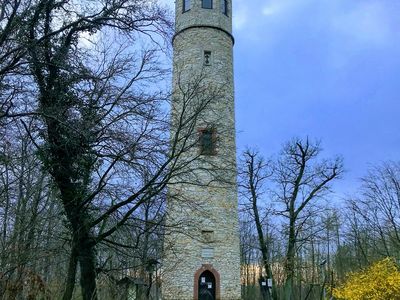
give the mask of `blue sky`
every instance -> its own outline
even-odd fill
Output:
[[[283,143],[294,137],[308,137],[322,140],[323,156],[343,155],[346,171],[342,181],[336,185],[338,196],[354,192],[359,183],[358,178],[365,174],[369,165],[379,163],[385,160],[398,160],[400,145],[399,125],[400,103],[400,0],[234,0],[234,35],[236,39],[234,55],[236,99],[237,141],[239,149],[249,146],[256,147],[266,156],[278,153]]]

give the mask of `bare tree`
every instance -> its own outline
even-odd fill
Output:
[[[23,0],[5,0],[0,6],[0,47],[2,50],[0,57],[0,79],[4,79],[4,76],[17,68],[26,52],[26,47],[18,43],[19,34],[22,32],[20,27],[24,26],[23,19],[28,17],[29,13],[28,8],[28,2]]]
[[[36,154],[32,141],[22,125],[17,123],[9,123],[6,127],[6,132],[13,132],[4,136],[0,143],[2,157],[0,161],[0,217],[1,221],[0,256],[0,289],[1,299],[9,299],[25,297],[27,294],[36,295],[47,293],[42,284],[50,275],[55,282],[58,278],[48,267],[47,259],[51,257],[55,269],[60,266],[64,252],[62,248],[63,226],[58,217],[61,208],[55,201],[54,189],[45,170],[41,167],[41,163]],[[38,286],[39,282],[41,286],[40,291]]]
[[[400,257],[398,250],[400,245],[400,164],[397,162],[386,162],[374,167],[369,170],[367,175],[362,178],[362,184],[359,195],[347,202],[350,214],[348,219],[350,223],[348,236],[355,241],[355,247],[361,255],[357,255],[359,261],[359,266],[363,266],[367,263],[379,258],[387,256]]]
[[[268,279],[272,280],[273,276],[271,268],[270,255],[270,251],[266,239],[266,235],[263,229],[263,220],[269,217],[267,213],[260,216],[260,202],[266,190],[266,180],[271,177],[273,173],[270,162],[266,161],[258,152],[251,150],[246,150],[242,156],[242,160],[240,164],[239,178],[239,190],[243,198],[247,200],[245,206],[251,215],[256,227],[258,239],[258,245],[262,255],[262,264]],[[275,284],[273,284],[272,296],[270,293],[268,288],[267,293],[269,299],[277,299]]]
[[[315,205],[320,198],[327,195],[331,186],[332,181],[339,178],[343,171],[342,160],[338,158],[330,160],[317,160],[321,150],[319,144],[311,142],[307,139],[305,140],[295,139],[285,145],[277,164],[274,174],[274,179],[277,185],[275,192],[275,199],[283,208],[277,212],[286,219],[287,231],[287,245],[285,267],[286,274],[285,293],[285,299],[294,299],[293,291],[294,287],[295,268],[296,246],[299,241],[299,235],[306,225],[308,220],[318,209]]]
[[[27,43],[22,43],[24,33],[27,29],[26,25],[28,24],[31,17],[31,12],[30,1],[22,0],[4,0],[0,5],[0,94],[0,125],[3,125],[5,121],[4,118],[19,111],[17,106],[22,94],[25,89],[23,75],[27,73],[27,67],[25,58],[29,44]]]
[[[92,2],[81,2],[79,6],[69,2],[52,0],[27,1],[29,18],[22,20],[24,29],[21,40],[17,40],[25,51],[23,59],[29,67],[26,76],[31,84],[31,95],[26,100],[28,104],[16,113],[6,110],[7,117],[18,121],[27,133],[57,190],[56,196],[62,206],[67,228],[70,234],[70,256],[63,299],[71,299],[74,289],[78,265],[80,269],[80,282],[83,299],[97,299],[96,276],[102,270],[95,250],[106,247],[125,247],[118,241],[117,234],[127,226],[137,226],[137,220],[143,220],[145,224],[142,259],[147,259],[149,248],[149,233],[155,228],[150,223],[155,221],[160,227],[163,218],[142,218],[143,208],[157,202],[172,178],[183,178],[183,172],[191,173],[190,165],[196,158],[190,161],[178,159],[197,143],[196,120],[207,105],[219,97],[216,90],[208,89],[203,77],[194,78],[191,87],[182,86],[180,109],[174,111],[174,131],[170,137],[168,133],[171,125],[167,108],[170,98],[168,91],[159,88],[158,83],[169,77],[169,70],[164,67],[160,55],[165,39],[169,41],[172,25],[167,12],[154,1],[137,1],[127,0]],[[142,49],[140,41],[144,38],[146,47]],[[31,122],[35,123],[34,127],[27,126]]]
[[[146,51],[139,57],[126,54],[119,49],[112,48],[113,54],[96,47],[85,50],[79,41],[84,33],[90,34],[108,27],[129,33],[152,30],[156,32],[158,26],[169,24],[163,11],[149,4],[132,1],[107,1],[94,6],[83,6],[81,11],[65,2],[45,0],[37,3],[27,36],[30,44],[28,62],[37,86],[37,103],[38,109],[35,113],[42,122],[42,135],[34,138],[45,166],[57,186],[72,235],[71,252],[64,299],[71,299],[75,281],[76,268],[79,262],[83,299],[96,299],[96,262],[94,247],[116,231],[141,204],[154,195],[164,184],[157,182],[156,187],[150,190],[156,180],[165,176],[166,163],[162,161],[164,143],[149,143],[163,135],[164,126],[160,127],[162,122],[157,104],[163,98],[140,91],[133,93],[134,83],[161,79],[165,71],[155,65],[155,50]],[[101,193],[110,182],[126,186],[129,179],[122,174],[116,179],[116,167],[126,168],[137,164],[138,175],[146,169],[154,176],[153,180],[141,186],[139,177],[135,192],[110,195],[111,199]],[[96,235],[94,229],[106,222],[110,225]],[[120,215],[115,222],[108,222],[114,215]],[[53,22],[61,18],[64,22]],[[116,195],[120,201],[112,200]]]

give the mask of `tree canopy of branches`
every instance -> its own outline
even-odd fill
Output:
[[[286,261],[285,265],[286,275],[286,299],[294,299],[293,292],[293,282],[295,267],[295,259],[296,245],[299,241],[299,236],[305,225],[307,225],[307,220],[312,216],[315,202],[315,200],[324,196],[329,190],[331,182],[339,177],[343,171],[342,160],[338,158],[331,160],[324,160],[320,161],[316,160],[321,150],[318,143],[312,143],[308,139],[304,141],[298,139],[288,143],[284,148],[280,159],[277,165],[276,180],[280,189],[275,194],[276,200],[282,204],[283,208],[279,213],[286,218],[288,227]]]
[[[328,160],[318,159],[321,150],[319,144],[308,140],[294,139],[286,144],[278,158],[270,162],[265,161],[256,151],[246,151],[243,156],[240,186],[242,193],[250,204],[252,216],[256,225],[260,249],[262,254],[264,268],[268,277],[272,279],[272,272],[268,260],[269,252],[264,233],[262,221],[270,218],[272,208],[274,216],[280,216],[283,221],[286,240],[285,245],[286,251],[284,267],[286,276],[285,281],[285,299],[295,299],[293,282],[295,275],[296,253],[303,241],[316,234],[312,230],[308,238],[304,233],[313,227],[311,223],[313,216],[317,214],[319,209],[317,200],[327,196],[332,182],[340,177],[343,172],[342,160],[338,158]],[[260,216],[260,207],[268,208],[269,215]]]
[[[349,222],[348,234],[349,240],[354,241],[352,254],[358,259],[358,267],[368,265],[375,260],[389,256],[398,259],[400,255],[399,251],[400,239],[400,165],[398,162],[389,161],[370,168],[366,176],[362,177],[362,184],[359,194],[352,198],[348,202],[348,218]]]
[[[158,84],[169,77],[169,69],[164,67],[163,49],[167,48],[171,37],[172,25],[168,12],[155,1],[139,0],[96,1],[17,0],[3,2],[0,17],[0,69],[0,88],[8,91],[8,96],[3,92],[0,116],[12,129],[15,124],[25,131],[42,165],[55,187],[56,199],[62,208],[70,238],[70,255],[63,299],[72,299],[78,265],[80,270],[80,283],[83,299],[97,299],[96,277],[101,270],[96,252],[100,247],[128,247],[116,238],[116,234],[127,226],[137,226],[139,220],[149,221],[146,230],[152,232],[163,223],[163,218],[147,219],[162,210],[166,186],[183,168],[178,158],[192,146],[190,136],[196,134],[194,125],[197,118],[210,101],[216,98],[213,92],[204,89],[201,76],[193,79],[197,81],[187,97],[181,100],[181,110],[173,112],[177,116],[172,136],[169,137],[170,117],[166,109],[170,99],[169,91]],[[19,83],[19,87],[8,85],[11,81]],[[189,170],[187,161],[183,169]]]
[[[271,263],[269,257],[270,249],[268,249],[268,244],[265,240],[266,236],[264,232],[262,219],[266,218],[260,215],[260,210],[258,202],[262,200],[263,195],[266,191],[266,181],[272,176],[273,172],[271,162],[266,161],[258,152],[251,150],[247,150],[243,153],[239,175],[239,191],[241,192],[241,196],[247,200],[245,206],[250,211],[256,227],[259,245],[262,257],[262,263],[268,279],[272,279],[273,277],[271,267]],[[275,285],[273,285],[273,292],[271,296],[268,292],[268,297],[272,297],[272,299],[277,299]]]

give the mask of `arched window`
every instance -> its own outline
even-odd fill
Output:
[[[228,0],[220,0],[221,2],[221,12],[227,16],[228,16]]]
[[[183,13],[189,10],[190,10],[191,6],[191,4],[190,0],[182,0],[183,2]]]
[[[213,8],[213,0],[202,0],[202,8],[211,9]]]

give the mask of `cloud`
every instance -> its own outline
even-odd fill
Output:
[[[275,15],[278,11],[279,13],[279,6],[275,5],[277,4],[270,4],[272,3],[265,5],[262,9],[262,13],[264,16],[268,16]]]
[[[357,43],[380,46],[384,46],[389,42],[390,42],[392,30],[390,24],[390,11],[387,5],[385,6],[384,2],[374,1],[366,1],[360,3],[351,9],[341,14],[336,15],[332,20],[331,26],[334,33],[341,35],[348,40],[351,44]]]
[[[263,6],[262,10],[262,14],[265,16],[276,16],[280,14],[284,13],[291,9],[295,5],[294,1],[283,0],[279,1],[275,0],[270,0]]]
[[[248,23],[249,9],[249,8],[245,2],[241,1],[237,1],[234,8],[233,13],[233,28],[237,30],[243,29],[246,25]]]
[[[328,65],[335,69],[341,69],[354,65],[354,61],[360,61],[370,60],[379,56],[383,64],[389,59],[394,59],[400,49],[400,33],[398,30],[400,23],[398,16],[400,12],[400,3],[383,0],[370,0],[354,2],[346,6],[343,1],[331,9],[335,12],[330,15],[329,20],[327,34],[329,34],[330,46],[327,50],[327,61]]]
[[[314,1],[316,0],[300,0],[302,1],[296,0],[267,0],[262,7],[262,15],[269,17],[269,18],[274,17],[286,17],[290,14],[294,13],[299,9],[301,9],[307,7],[309,3]]]

